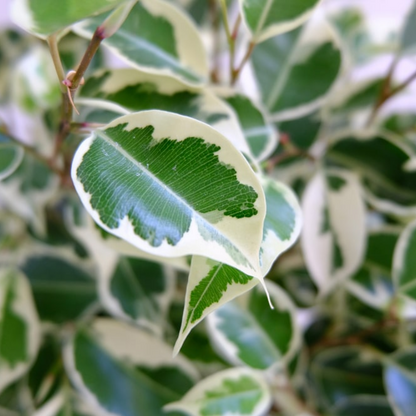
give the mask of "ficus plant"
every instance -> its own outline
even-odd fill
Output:
[[[403,78],[397,70],[403,62],[416,62],[416,6],[409,10],[403,24],[383,40],[374,35],[361,9],[329,7],[335,2],[314,0],[11,0],[10,15],[15,26],[0,33],[0,416],[277,415],[281,416],[415,416],[416,407],[416,112],[395,104],[410,94],[415,70]],[[353,74],[383,56],[392,61],[385,73],[359,80]]]

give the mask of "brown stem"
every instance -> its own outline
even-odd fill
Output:
[[[231,85],[234,85],[238,79],[240,75],[242,70],[249,59],[256,45],[254,42],[250,42],[247,49],[246,53],[243,58],[240,64],[237,68],[233,69],[231,80]]]
[[[379,96],[374,106],[367,123],[367,126],[370,126],[374,121],[381,107],[392,97],[400,92],[404,89],[416,79],[416,71],[407,78],[407,79],[397,86],[393,88],[391,87],[394,72],[397,66],[398,60],[400,58],[396,57],[392,62],[392,63],[386,76]]]
[[[106,38],[104,30],[100,25],[95,31],[92,38],[82,59],[71,82],[71,90],[73,95],[78,87],[82,79],[85,72],[89,66],[102,41]]]

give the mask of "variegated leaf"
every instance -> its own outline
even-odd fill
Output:
[[[88,212],[102,228],[147,252],[161,256],[172,257],[190,254],[204,255],[233,266],[251,275],[261,276],[258,256],[266,207],[262,188],[257,178],[243,157],[225,138],[212,128],[195,120],[170,113],[153,110],[134,114],[117,119],[103,129],[98,130],[81,144],[75,155],[72,167],[72,176],[76,190]]]
[[[231,302],[227,303],[207,317],[209,335],[214,347],[222,357],[233,365],[246,365],[253,368],[263,370],[275,365],[279,366],[283,362],[287,363],[293,357],[301,342],[300,329],[295,320],[295,308],[292,302],[285,292],[272,282],[267,281],[266,285],[276,309],[270,309],[268,305],[266,295],[259,285],[248,293]]]
[[[218,91],[220,95],[233,109],[236,113],[245,137],[252,154],[257,161],[261,161],[269,157],[278,144],[278,133],[271,124],[267,124],[263,112],[246,96],[236,93],[232,90],[230,91],[223,89]]]
[[[361,177],[365,191],[366,199],[380,211],[395,215],[403,216],[416,215],[416,172],[414,168],[416,160],[413,150],[399,137],[385,132],[381,135],[376,135],[372,132],[359,134],[350,132],[334,138],[326,153],[326,159],[329,163],[339,165],[353,170]]]
[[[194,256],[188,281],[183,317],[179,336],[176,342],[174,352],[178,352],[191,329],[210,313],[229,301],[251,289],[257,284],[257,280],[230,266],[202,257]],[[267,209],[263,232],[263,239],[260,250],[260,258],[263,277],[267,274],[276,258],[293,244],[299,235],[301,227],[301,210],[294,194],[289,188],[282,184],[269,179],[263,178],[263,187],[266,197]]]
[[[33,297],[41,320],[58,324],[75,320],[80,317],[85,310],[97,301],[97,283],[93,276],[93,271],[89,263],[80,259],[69,248],[54,248],[42,245],[31,245],[22,250],[19,266],[28,278],[33,293]]]
[[[252,55],[252,61],[256,78],[258,82],[262,96],[263,102],[271,115],[270,121],[279,121],[301,117],[316,110],[321,104],[323,99],[328,93],[337,77],[341,67],[341,54],[330,30],[325,24],[321,28],[309,27],[297,29],[270,39],[256,46]]]
[[[240,5],[243,17],[251,33],[253,43],[259,43],[269,38],[294,29],[302,24],[309,18],[313,11],[315,6],[319,3],[319,0],[240,0]]]
[[[0,132],[0,180],[2,180],[10,175],[17,169],[19,165],[22,161],[24,154],[23,148],[14,142],[10,139],[4,134]]]
[[[112,36],[104,41],[103,44],[131,65],[142,71],[174,77],[190,85],[199,85],[205,81],[208,75],[208,64],[204,46],[197,29],[188,17],[176,7],[167,1],[157,0],[142,0],[134,6],[129,15],[118,31]],[[102,16],[84,21],[74,27],[74,31],[81,36],[90,38],[98,25],[103,21]]]
[[[394,251],[393,270],[393,279],[397,292],[411,299],[416,301],[416,255],[415,257],[416,249],[416,221],[413,221],[406,227],[400,236]]]
[[[72,382],[84,398],[90,403],[101,408],[107,413],[122,415],[163,415],[163,406],[171,401],[178,400],[195,384],[199,377],[191,363],[183,357],[179,356],[173,360],[171,354],[171,347],[159,339],[130,325],[109,319],[96,319],[90,328],[79,328],[65,353],[65,364],[67,372]]]
[[[221,416],[226,414],[254,416],[260,416],[266,414],[271,405],[271,397],[269,388],[262,375],[249,369],[237,368],[223,371],[206,378],[193,387],[180,401],[166,405],[164,410],[184,412],[188,415],[196,416],[203,415]]]
[[[308,185],[303,196],[303,204],[304,226],[302,233],[302,247],[307,267],[321,293],[327,293],[338,283],[353,275],[361,264],[365,253],[366,238],[365,221],[365,207],[359,182],[351,172],[340,170],[329,170],[324,172],[318,172]]]
[[[197,119],[212,126],[226,137],[242,152],[250,155],[250,150],[247,143],[252,143],[244,130],[244,135],[234,112],[211,92],[207,89],[202,90],[194,87],[187,86],[177,80],[170,77],[145,73],[132,69],[117,69],[110,71],[100,71],[87,80],[81,91],[81,95],[89,100],[88,102],[93,105],[94,101],[89,99],[97,99],[114,103],[129,112],[157,109],[172,112]],[[254,151],[253,146],[249,147]]]
[[[2,268],[0,271],[0,392],[8,385],[23,375],[27,370],[36,356],[40,341],[40,327],[29,284],[25,276],[14,268]]]
[[[18,25],[27,31],[41,38],[45,38],[54,33],[71,25],[76,22],[91,16],[99,14],[116,7],[126,0],[90,0],[86,1],[80,0],[67,0],[65,4],[48,0],[14,0],[12,3],[11,14],[13,21]]]
[[[383,228],[370,231],[368,236],[366,257],[363,264],[359,271],[347,282],[347,287],[349,292],[366,304],[377,309],[384,310],[389,304],[394,294],[394,290],[392,276],[393,254],[399,236],[400,230],[395,227],[383,227]]]

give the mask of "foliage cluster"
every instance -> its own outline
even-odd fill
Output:
[[[12,0],[11,17],[20,28],[0,33],[0,294],[0,414],[4,416],[273,415],[352,416],[415,416],[416,402],[416,115],[415,111],[385,111],[385,104],[407,96],[416,72],[401,80],[397,70],[403,61],[414,62],[416,50],[416,7],[410,10],[402,27],[382,42],[375,40],[360,9],[330,10],[317,0],[68,0]],[[353,72],[383,56],[391,57],[390,69],[383,76],[356,83]],[[107,63],[116,57],[123,65],[116,68]]]

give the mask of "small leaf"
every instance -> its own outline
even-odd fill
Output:
[[[416,171],[410,169],[413,162],[413,152],[403,141],[399,142],[396,137],[389,134],[377,135],[371,134],[346,134],[334,139],[326,154],[327,162],[353,170],[361,177],[366,193],[366,199],[380,211],[396,215],[405,216],[414,215],[416,211]]]
[[[243,130],[244,135],[249,146],[252,154],[257,161],[261,161],[269,157],[271,153],[276,148],[278,141],[278,135],[272,125],[266,123],[264,114],[261,111],[249,98],[243,95],[232,92],[224,91],[221,95],[226,102],[233,108],[236,113],[241,126]]]
[[[97,404],[104,411],[122,416],[151,415],[164,415],[162,407],[171,401],[180,399],[186,391],[190,389],[197,379],[198,375],[191,364],[182,357],[178,357],[173,361],[171,355],[171,347],[145,332],[126,324],[109,319],[98,319],[93,322],[91,329],[82,328],[77,331],[65,356],[65,363],[68,375],[83,397],[89,401]]]
[[[208,416],[219,416],[227,414],[258,416],[265,415],[271,405],[271,398],[269,388],[262,376],[260,374],[248,369],[238,368],[219,372],[201,381],[195,386],[179,401],[165,406],[165,410],[172,411],[182,411],[189,415],[197,416],[201,415]]]
[[[82,95],[92,104],[91,98],[109,101],[117,104],[128,111],[132,112],[155,109],[167,111],[191,117],[211,125],[226,137],[242,152],[250,155],[250,151],[236,116],[233,111],[209,90],[187,86],[177,80],[170,77],[139,72],[134,69],[123,69],[108,71],[100,71],[87,80],[81,91]]]
[[[387,227],[371,231],[368,236],[367,247],[367,251],[363,266],[347,283],[347,287],[349,292],[368,305],[378,309],[383,310],[387,307],[394,294],[393,282],[391,276],[394,250],[399,236],[399,232],[398,228]]]
[[[18,167],[22,161],[24,154],[23,148],[16,143],[10,139],[4,134],[0,132],[0,181],[12,174]]]
[[[168,307],[172,298],[175,282],[174,275],[164,268],[161,264],[137,258],[120,256],[114,269],[106,280],[102,275],[100,283],[100,296],[104,306],[116,316],[135,322],[141,326],[150,328],[156,333],[160,333],[163,328],[164,322],[166,318]]]
[[[211,312],[217,309],[222,305],[252,288],[259,283],[259,280],[247,275],[240,271],[230,266],[199,256],[193,256],[185,300],[185,304],[180,332],[174,348],[174,355],[178,353],[183,343],[193,327],[195,326]]]
[[[411,299],[416,300],[416,259],[415,255],[416,245],[416,221],[412,221],[403,231],[398,241],[394,252],[393,269],[393,279],[397,292]]]
[[[127,18],[118,31],[111,37],[105,40],[103,44],[135,68],[145,72],[171,76],[189,85],[199,85],[205,81],[208,75],[208,64],[204,46],[198,31],[189,18],[176,7],[168,2],[160,0],[142,0],[135,5]],[[101,16],[80,23],[74,27],[74,31],[81,36],[90,38],[96,29],[102,22],[103,18]]]
[[[12,2],[11,16],[14,22],[27,31],[41,38],[45,38],[54,33],[71,25],[76,22],[91,16],[99,14],[116,7],[125,0],[90,0],[86,1],[80,0],[66,0],[65,4],[48,0],[16,0]]]
[[[341,65],[341,54],[333,39],[331,31],[325,25],[320,32],[315,29],[314,33],[321,33],[318,39],[309,28],[305,30],[297,29],[270,39],[256,46],[252,55],[253,68],[261,91],[263,102],[271,115],[271,121],[280,121],[304,116],[317,109],[337,78]]]
[[[72,167],[72,176],[76,190],[88,212],[101,227],[144,251],[161,256],[173,257],[190,254],[204,255],[233,266],[249,274],[260,276],[258,255],[265,212],[264,194],[257,178],[241,154],[222,136],[212,128],[195,120],[170,113],[153,110],[119,118],[102,130],[98,130],[79,147],[75,155]],[[241,229],[250,239],[242,239]]]
[[[0,271],[0,391],[25,373],[34,359],[37,353],[40,341],[40,327],[30,288],[25,276],[15,269],[2,268]]]
[[[230,266],[194,255],[188,282],[182,324],[174,350],[175,354],[180,349],[186,337],[194,326],[195,326],[210,313],[229,301],[253,288],[259,281]],[[269,179],[262,178],[264,192],[266,197],[267,209],[263,232],[263,239],[260,250],[262,277],[267,274],[276,258],[291,246],[299,236],[301,225],[301,210],[294,194],[287,186]],[[260,281],[264,284],[261,277]]]
[[[97,302],[96,283],[91,274],[82,262],[69,251],[37,247],[31,247],[29,254],[22,258],[20,268],[28,278],[39,315],[42,320],[60,324],[67,321],[76,320],[92,303]]]
[[[413,416],[416,405],[416,378],[415,374],[416,368],[416,350],[414,346],[399,350],[389,356],[385,363],[384,380],[387,392],[387,396],[391,404],[396,416]]]
[[[384,395],[384,390],[382,380],[382,368],[377,360],[372,360],[366,352],[359,347],[340,347],[327,349],[320,353],[313,359],[310,372],[312,385],[319,402],[329,409],[342,404],[345,400],[358,395]]]
[[[302,24],[309,18],[313,11],[319,0],[240,0],[240,4],[243,16],[252,36],[253,42],[259,43],[269,38],[294,29]]]
[[[258,287],[235,300],[224,305],[208,316],[207,320],[209,337],[215,348],[221,356],[233,365],[245,365],[257,369],[266,369],[274,365],[278,365],[291,359],[300,345],[300,332],[295,320],[295,309],[292,302],[285,292],[272,282],[267,281],[266,285],[270,293],[275,309],[269,309],[266,294]]]
[[[304,227],[302,233],[302,247],[308,269],[321,293],[326,293],[333,289],[334,285],[346,279],[356,272],[361,263],[365,253],[366,236],[365,223],[365,206],[362,197],[359,182],[353,174],[347,171],[337,170],[329,170],[324,173],[319,171],[307,186],[303,198]]]

